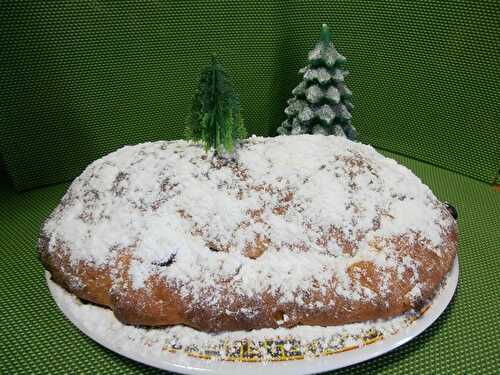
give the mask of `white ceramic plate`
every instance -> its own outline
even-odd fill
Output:
[[[344,367],[368,360],[388,352],[404,344],[417,336],[433,323],[443,312],[452,299],[458,283],[459,267],[457,257],[443,290],[436,296],[427,312],[408,327],[393,335],[386,337],[375,343],[354,350],[316,358],[291,361],[261,363],[248,363],[206,360],[190,357],[182,353],[175,353],[163,352],[159,355],[153,355],[144,350],[144,343],[137,343],[136,347],[129,345],[122,345],[119,338],[106,336],[98,328],[92,329],[85,322],[85,315],[75,313],[69,304],[73,302],[64,296],[60,287],[50,280],[50,273],[46,272],[47,283],[50,291],[58,306],[69,320],[85,334],[100,344],[113,351],[136,361],[162,369],[184,374],[254,374],[258,372],[261,375],[269,374],[278,375],[319,373]]]

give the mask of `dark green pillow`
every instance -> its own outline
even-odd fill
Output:
[[[215,51],[224,64],[241,99],[244,117],[250,134],[273,135],[284,117],[283,110],[291,90],[299,81],[298,69],[306,64],[307,53],[318,39],[321,23],[329,23],[338,50],[347,57],[348,83],[353,92],[354,111],[353,120],[363,142],[429,162],[483,181],[492,182],[500,159],[500,142],[497,64],[498,40],[498,6],[493,2],[460,1],[451,3],[398,1],[368,2],[360,0],[345,2],[317,1],[270,1],[222,2],[200,1],[172,2],[78,2],[61,0],[56,2],[2,2],[0,6],[0,74],[0,150],[15,187],[20,190],[68,180],[78,175],[87,164],[122,145],[160,139],[182,138],[185,120],[200,70]]]

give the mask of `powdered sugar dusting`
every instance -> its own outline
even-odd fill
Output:
[[[120,251],[131,251],[133,259],[129,271],[134,289],[143,288],[150,275],[158,275],[181,290],[181,294],[219,306],[224,297],[218,288],[224,280],[239,295],[252,297],[268,291],[280,296],[280,301],[304,304],[304,294],[315,285],[326,289],[334,279],[337,294],[349,300],[369,300],[375,297],[373,291],[352,280],[348,274],[349,267],[359,261],[370,261],[381,269],[394,268],[401,275],[406,268],[417,269],[414,261],[403,262],[397,258],[391,239],[404,235],[425,243],[428,249],[438,254],[443,231],[452,221],[432,192],[409,170],[376,152],[373,148],[338,137],[317,135],[301,135],[270,138],[253,137],[243,143],[238,152],[238,163],[216,165],[201,147],[184,141],[146,143],[122,148],[94,162],[74,181],[58,207],[44,225],[43,231],[49,238],[49,252],[62,243],[71,250],[69,259],[75,264],[81,260],[100,266],[113,263]],[[213,291],[209,299],[203,292],[209,289]],[[384,245],[375,252],[373,243]],[[412,290],[412,295],[418,296],[419,290]],[[256,312],[249,310],[248,317]]]
[[[108,342],[112,341],[116,347],[127,352],[138,352],[167,359],[174,354],[210,360],[224,360],[248,362],[265,362],[303,359],[310,360],[322,355],[329,355],[352,349],[359,348],[405,330],[420,316],[420,312],[412,311],[389,320],[382,320],[332,327],[300,326],[289,329],[284,328],[226,332],[215,334],[201,332],[185,326],[177,326],[153,329],[124,325],[115,318],[111,310],[90,304],[84,304],[77,298],[50,280],[48,280],[50,288],[60,308],[79,322],[89,331],[102,337]]]

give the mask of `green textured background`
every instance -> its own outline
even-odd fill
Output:
[[[500,195],[489,186],[500,166],[499,86],[500,8],[498,1],[267,1],[227,2],[191,1],[182,2],[76,1],[0,1],[0,256],[0,373],[155,373],[151,369],[118,356],[92,342],[64,319],[46,289],[42,268],[36,257],[35,245],[41,223],[58,202],[71,180],[91,161],[125,144],[182,137],[184,120],[200,70],[213,51],[219,54],[241,95],[249,133],[272,136],[284,116],[282,111],[292,88],[301,80],[296,71],[305,64],[307,53],[317,39],[321,22],[329,22],[338,48],[347,58],[355,104],[354,122],[364,142],[374,145],[410,168],[443,200],[448,200],[460,210],[460,285],[454,300],[439,320],[417,339],[378,359],[339,372],[348,374],[469,373],[497,373],[500,366],[499,296],[500,242]]]
[[[318,39],[321,22],[330,24],[337,47],[348,59],[348,67],[352,74],[347,81],[354,94],[355,109],[354,121],[363,141],[488,182],[492,181],[500,162],[499,89],[498,59],[500,29],[498,1],[307,1],[185,1],[181,2],[79,1],[4,1],[0,2],[0,150],[16,188],[24,189],[67,180],[78,175],[88,163],[124,144],[182,137],[184,122],[201,67],[208,62],[210,53],[219,53],[240,94],[250,134],[272,135],[284,117],[282,112],[291,89],[301,80],[296,71],[306,63],[307,52]]]

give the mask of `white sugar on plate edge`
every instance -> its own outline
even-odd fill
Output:
[[[47,278],[51,290],[60,308],[76,317],[81,317],[80,321],[88,331],[95,332],[114,341],[124,350],[137,350],[158,357],[172,354],[168,352],[175,352],[179,355],[215,360],[241,360],[247,362],[263,362],[292,359],[308,359],[352,349],[388,337],[408,328],[421,314],[415,310],[389,320],[383,320],[329,327],[313,326],[298,326],[293,328],[263,329],[251,331],[237,331],[214,334],[198,331],[189,327],[179,326],[160,328],[148,328],[124,325],[115,318],[112,310],[83,302]],[[446,285],[446,278],[437,292],[435,298],[442,293]],[[245,346],[245,343],[251,343],[252,347]],[[245,352],[243,356],[242,344]]]

